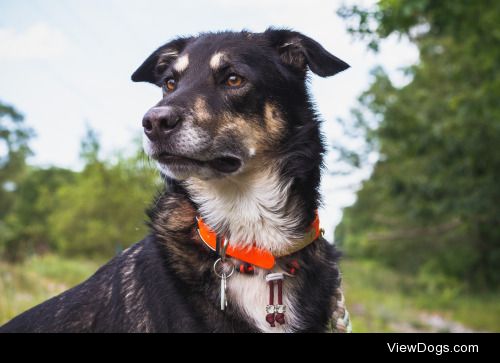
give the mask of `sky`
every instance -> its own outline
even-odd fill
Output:
[[[382,64],[396,84],[404,84],[405,78],[400,69],[417,61],[418,53],[415,47],[403,39],[391,38],[385,42],[377,55],[368,51],[364,42],[353,38],[347,33],[345,21],[336,15],[336,10],[344,3],[350,4],[373,5],[373,0],[358,1],[322,0],[297,1],[291,0],[187,0],[183,1],[151,0],[0,0],[0,101],[13,105],[24,114],[26,123],[34,129],[37,136],[30,142],[35,155],[29,160],[31,164],[42,166],[54,165],[76,169],[80,168],[79,152],[80,142],[87,124],[96,130],[100,137],[104,156],[109,156],[118,150],[131,153],[137,145],[133,142],[142,135],[141,121],[143,114],[161,98],[161,91],[152,85],[130,82],[130,75],[152,51],[176,36],[195,34],[205,31],[248,29],[259,33],[270,26],[291,28],[314,38],[333,54],[350,64],[351,68],[331,78],[311,77],[310,91],[323,120],[322,130],[326,137],[329,149],[344,137],[335,119],[349,119],[350,111],[356,104],[357,97],[370,85],[370,69]],[[329,153],[322,183],[324,206],[320,211],[320,216],[328,238],[332,239],[334,226],[340,221],[342,208],[353,203],[355,199],[354,186],[369,175],[369,168],[349,177],[332,176],[328,171],[334,168],[334,158]]]

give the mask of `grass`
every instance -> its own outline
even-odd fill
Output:
[[[460,294],[451,297],[436,293],[426,293],[418,284],[415,278],[399,274],[372,261],[358,260],[344,260],[342,264],[343,280],[347,306],[350,311],[354,331],[358,332],[433,331],[450,331],[454,332],[467,331],[485,331],[500,332],[500,293]]]
[[[11,264],[0,261],[0,325],[1,325],[16,315],[61,292],[83,281],[96,271],[101,263],[80,259],[68,259],[53,255],[45,255],[43,256],[34,256],[19,264]]]
[[[425,293],[419,288],[415,278],[401,275],[372,261],[358,260],[343,260],[342,265],[344,287],[347,305],[350,312],[354,331],[359,332],[430,331],[463,331],[468,330],[500,332],[500,294],[460,295],[445,298],[441,295]],[[96,271],[103,261],[92,261],[81,259],[69,259],[53,255],[32,256],[21,264],[10,264],[0,261],[0,325],[29,308],[83,281]]]

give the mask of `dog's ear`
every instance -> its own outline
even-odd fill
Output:
[[[152,53],[134,73],[131,78],[133,82],[147,82],[159,85],[158,84],[159,78],[164,70],[169,66],[172,61],[176,59],[192,38],[177,38],[162,46]]]
[[[269,40],[271,44],[278,52],[282,61],[286,64],[299,71],[305,72],[307,66],[314,73],[322,77],[332,76],[350,67],[348,64],[330,53],[326,50],[316,41],[298,32],[289,30],[268,28],[263,34]]]

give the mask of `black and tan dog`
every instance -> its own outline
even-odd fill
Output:
[[[332,301],[339,286],[338,253],[319,234],[317,214],[320,178],[324,149],[318,120],[307,91],[307,70],[326,78],[346,69],[348,65],[328,52],[314,40],[294,31],[270,29],[262,33],[238,32],[207,33],[195,37],[174,39],[155,51],[132,76],[132,81],[153,83],[163,89],[162,100],[147,112],[143,120],[145,152],[156,161],[166,181],[166,190],[155,202],[149,213],[151,234],[114,258],[83,283],[14,318],[0,329],[4,332],[324,332],[333,312]],[[225,250],[225,260],[215,263]]]

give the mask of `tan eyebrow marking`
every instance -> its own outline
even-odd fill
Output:
[[[186,70],[189,64],[189,55],[187,54],[185,54],[183,55],[177,59],[173,67],[178,73],[182,72]]]
[[[211,57],[210,62],[210,67],[214,70],[218,69],[224,59],[225,55],[223,52],[217,52]]]

